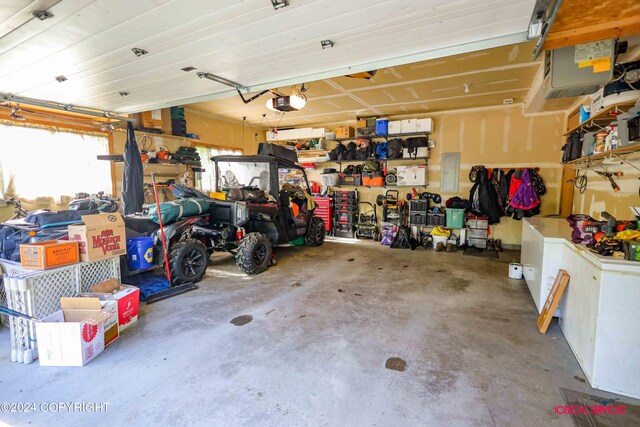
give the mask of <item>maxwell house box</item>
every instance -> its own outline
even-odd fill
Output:
[[[126,246],[125,227],[124,222],[120,214],[112,213],[102,213],[104,214],[86,215],[81,217],[84,223],[83,225],[68,225],[69,241],[78,241],[79,245],[80,260],[86,262],[96,261],[126,254]]]

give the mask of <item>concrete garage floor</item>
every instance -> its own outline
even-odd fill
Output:
[[[280,248],[277,266],[258,276],[248,277],[239,272],[228,255],[216,255],[199,290],[141,308],[140,321],[96,359],[83,368],[49,368],[11,363],[8,328],[0,328],[0,402],[109,402],[107,413],[0,413],[0,425],[154,425],[378,426],[471,425],[573,425],[570,415],[553,415],[554,406],[564,404],[559,387],[605,396],[620,397],[592,390],[554,320],[547,335],[537,333],[535,308],[524,281],[507,279],[508,264],[518,253],[505,253],[500,261],[424,250],[392,250],[370,242],[346,243],[328,240],[321,248]],[[385,368],[388,359],[395,357],[407,362],[404,372]],[[253,320],[239,327],[229,322],[240,315],[253,316]]]

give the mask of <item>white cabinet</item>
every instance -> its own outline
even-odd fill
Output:
[[[535,218],[523,220],[523,236],[521,258],[526,281],[538,309],[544,304],[554,279],[559,269],[566,270],[571,278],[556,314],[559,318],[559,325],[569,345],[593,388],[604,390],[640,399],[640,262],[619,260],[594,254],[581,245],[574,245],[569,238],[571,229],[565,219]]]
[[[563,268],[563,257],[566,238],[570,238],[571,230],[565,219],[544,219],[528,218],[523,220],[522,236],[521,262],[523,266],[523,274],[538,311],[541,312],[559,269]]]

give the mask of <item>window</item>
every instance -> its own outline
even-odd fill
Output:
[[[196,184],[196,188],[204,192],[209,192],[214,191],[216,179],[215,172],[215,164],[209,159],[212,157],[222,155],[242,155],[242,150],[212,148],[210,147],[196,146],[197,151],[200,156],[202,166],[205,170],[205,172],[197,173],[195,178]]]
[[[97,155],[108,154],[108,140],[106,136],[57,131],[0,124],[0,195],[14,196],[26,200],[33,200],[39,197],[51,197],[58,203],[62,196],[73,196],[78,192],[96,193],[103,191],[111,195],[112,187],[110,165],[108,161],[97,160]]]

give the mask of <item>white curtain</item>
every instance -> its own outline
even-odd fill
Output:
[[[110,162],[97,160],[97,155],[108,154],[108,140],[106,136],[101,136],[0,124],[0,196],[8,193],[22,199],[32,200],[38,197],[52,197],[57,203],[61,196],[72,196],[79,192],[96,193],[103,190],[110,195],[112,188]]]
[[[242,155],[242,151],[231,149],[223,149],[199,146],[195,146],[201,159],[202,166],[206,171],[202,173],[196,174],[196,188],[204,192],[210,192],[214,190],[216,177],[215,176],[215,164],[209,159],[212,157],[222,155]]]

